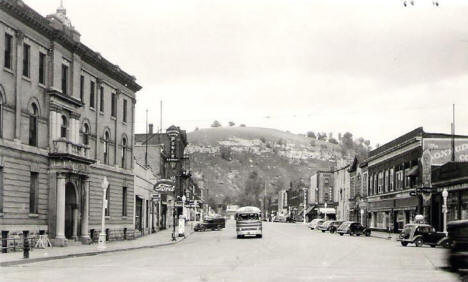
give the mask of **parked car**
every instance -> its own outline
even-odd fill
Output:
[[[274,217],[273,221],[276,222],[282,222],[282,223],[286,222],[286,217],[282,215],[278,215]]]
[[[329,225],[327,232],[328,230],[331,233],[335,233],[340,225],[344,222],[342,221],[332,221]]]
[[[333,221],[324,221],[322,224],[318,225],[316,229],[318,230],[322,230],[320,231],[324,232],[328,231],[329,227],[332,222]]]
[[[195,227],[194,229],[195,231],[218,230],[225,228],[225,218],[221,217],[207,217],[202,223],[198,223]]]
[[[345,234],[349,234],[351,236],[355,235],[357,236],[364,235],[368,237],[371,235],[371,230],[361,225],[360,223],[356,222],[349,221],[343,223],[338,227],[337,232],[341,237]]]
[[[448,239],[450,243],[450,250],[447,257],[449,268],[453,271],[464,270],[468,270],[468,220],[460,220],[458,221],[449,222],[447,226],[448,235]]]
[[[431,247],[435,247],[438,245],[448,248],[450,244],[449,240],[444,232],[437,232],[434,227],[428,224],[406,224],[400,234],[398,239],[401,243],[402,246],[406,246],[411,243],[416,245],[416,247],[420,247],[424,245],[430,245]]]
[[[318,224],[320,223],[320,224],[324,222],[324,220],[322,219],[313,219],[308,225],[308,226],[311,230],[316,229]]]
[[[287,217],[286,220],[286,222],[291,223],[295,223],[296,222],[294,218],[292,217]]]

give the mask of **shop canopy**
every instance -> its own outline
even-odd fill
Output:
[[[318,210],[320,214],[336,214],[336,212],[335,208],[319,208]]]
[[[306,211],[306,215],[311,213],[315,208],[315,206],[313,206],[309,207]]]
[[[409,171],[408,170],[407,176],[417,176],[418,174],[418,169],[419,167],[417,166],[412,167]]]

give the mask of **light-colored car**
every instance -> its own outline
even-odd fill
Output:
[[[325,221],[322,219],[313,219],[308,225],[308,227],[312,230],[316,229],[318,225],[323,223]]]

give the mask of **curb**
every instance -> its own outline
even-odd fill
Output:
[[[94,251],[82,253],[69,254],[49,257],[36,258],[24,260],[9,261],[0,263],[0,267],[4,267],[20,265],[52,260],[56,260],[70,258],[99,255],[103,254],[120,252],[129,251],[148,248],[154,248],[172,245],[175,245],[183,241],[191,236],[195,232],[193,231],[188,234],[188,235],[183,237],[179,240],[174,242],[173,241],[169,242],[135,247],[116,249],[112,250]]]

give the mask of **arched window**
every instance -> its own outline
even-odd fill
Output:
[[[122,154],[121,158],[122,164],[122,168],[126,168],[126,159],[127,143],[127,139],[128,138],[124,137],[122,139]]]
[[[37,146],[37,141],[38,137],[37,135],[38,119],[38,115],[39,113],[37,105],[34,103],[31,104],[31,109],[29,119],[29,145],[32,146]]]
[[[83,144],[85,145],[89,145],[89,135],[90,131],[89,126],[86,122],[83,127]]]
[[[105,131],[104,138],[104,145],[103,152],[104,160],[104,164],[109,164],[109,143],[110,135],[108,131]]]
[[[61,121],[61,136],[59,137],[66,138],[67,138],[67,134],[68,124],[67,118],[63,115],[62,114]]]

